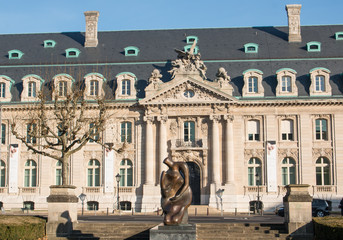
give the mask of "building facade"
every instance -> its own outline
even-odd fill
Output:
[[[160,192],[159,179],[162,171],[166,169],[161,162],[168,156],[177,161],[187,162],[191,174],[191,186],[193,193],[193,204],[219,208],[220,202],[219,192],[223,191],[222,199],[224,211],[248,211],[250,201],[260,198],[264,203],[265,211],[272,210],[282,202],[287,184],[308,184],[311,196],[333,201],[333,208],[343,195],[343,87],[342,83],[343,61],[343,25],[317,26],[300,26],[300,5],[287,5],[288,27],[267,27],[101,32],[97,30],[99,12],[86,12],[86,32],[0,35],[1,56],[0,63],[1,139],[0,186],[0,201],[5,209],[18,208],[25,206],[36,209],[47,209],[46,199],[50,191],[49,186],[61,184],[61,163],[49,158],[33,154],[11,134],[10,125],[16,118],[30,115],[30,105],[37,101],[38,91],[56,89],[62,94],[79,81],[85,86],[85,100],[104,95],[110,102],[109,113],[105,131],[101,133],[104,142],[119,146],[126,141],[127,147],[123,153],[108,151],[96,143],[90,142],[80,151],[73,155],[70,162],[70,182],[77,187],[77,192],[86,194],[87,208],[99,210],[115,209],[118,189],[115,176],[119,173],[121,177],[119,184],[120,205],[127,210],[144,211],[154,211],[160,207]],[[24,135],[28,128],[26,122],[19,127]],[[28,137],[26,141],[37,141]]]

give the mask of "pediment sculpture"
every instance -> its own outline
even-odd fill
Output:
[[[177,74],[199,74],[205,81],[206,77],[206,72],[207,68],[204,63],[201,59],[200,61],[201,57],[200,53],[194,53],[194,50],[196,45],[196,41],[195,40],[192,46],[188,52],[177,49],[174,50],[178,53],[177,59],[171,62],[172,66],[172,70],[168,71],[172,76],[172,80]]]

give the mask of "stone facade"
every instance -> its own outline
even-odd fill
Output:
[[[141,48],[137,56],[124,56],[124,52],[104,57],[99,63],[98,57],[109,52],[105,48],[112,42],[105,38],[113,33],[108,32],[101,36],[104,43],[85,46],[81,52],[79,61],[71,58],[54,65],[34,65],[35,59],[31,60],[30,74],[17,62],[10,62],[11,67],[3,65],[0,71],[0,84],[7,84],[1,99],[1,121],[3,125],[1,152],[1,176],[0,199],[5,209],[18,208],[35,204],[33,209],[48,209],[46,198],[50,195],[49,187],[59,182],[60,167],[55,160],[31,153],[10,134],[10,123],[19,116],[30,116],[30,104],[36,100],[31,83],[35,83],[36,89],[41,86],[59,88],[59,93],[69,91],[73,82],[82,81],[86,87],[85,98],[90,101],[99,96],[105,96],[110,100],[106,128],[101,134],[104,143],[112,143],[118,148],[125,140],[128,146],[123,153],[108,152],[99,145],[91,142],[71,157],[70,172],[70,183],[76,187],[75,192],[77,196],[82,193],[86,194],[86,209],[115,210],[118,190],[115,175],[119,172],[122,176],[119,190],[122,207],[139,211],[154,211],[160,207],[160,195],[159,178],[164,168],[162,161],[167,155],[178,161],[186,161],[191,171],[194,203],[219,208],[220,200],[217,194],[219,189],[224,189],[222,198],[225,212],[248,211],[250,201],[256,200],[258,191],[266,211],[272,211],[276,205],[281,204],[287,184],[308,184],[311,196],[332,200],[335,204],[343,195],[343,109],[343,94],[340,88],[342,59],[330,60],[330,53],[320,53],[324,58],[314,61],[310,56],[308,61],[303,55],[292,57],[293,52],[300,51],[298,47],[289,52],[288,61],[263,57],[264,45],[260,43],[259,54],[238,52],[224,60],[221,54],[227,50],[206,51],[212,41],[202,44],[210,34],[201,35],[204,30],[198,30],[199,42],[194,41],[189,51],[178,50],[173,54],[173,46],[166,50],[164,44],[158,50],[167,52],[162,61],[152,60],[161,57],[160,51],[151,51]],[[144,33],[136,32],[119,33],[109,39],[114,40],[137,34],[145,37],[131,37],[147,42],[165,32],[148,31]],[[95,22],[98,15],[91,12],[92,32],[86,32],[86,39],[97,40]],[[259,34],[270,34],[268,30],[244,29],[258,40]],[[178,36],[179,32],[169,31],[163,41],[156,41],[156,45]],[[272,37],[278,44],[288,44],[286,39]],[[285,48],[269,49],[268,54],[276,51],[282,55]],[[27,130],[25,120],[20,126],[24,135]],[[220,36],[227,34],[224,30],[216,30]],[[65,43],[68,49],[71,41],[68,37]],[[36,53],[43,58],[48,49],[44,49],[44,53]],[[205,57],[215,53],[218,58]],[[38,34],[31,39],[46,37]],[[53,35],[57,40],[65,36]],[[337,47],[340,42],[336,42],[330,46]],[[318,27],[322,33],[327,28]],[[232,53],[238,47],[234,43]],[[256,173],[262,178],[256,181]],[[194,51],[199,44],[199,52]],[[204,57],[199,55],[204,49]],[[117,51],[114,45],[111,51]],[[168,56],[174,56],[172,62]]]

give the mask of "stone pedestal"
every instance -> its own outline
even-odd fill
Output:
[[[73,227],[73,223],[77,222],[77,205],[78,199],[75,194],[75,186],[50,186],[50,194],[47,198],[48,206],[48,220],[46,228],[48,239],[55,239],[59,237],[68,237],[72,233]]]
[[[196,226],[195,224],[191,224],[172,226],[166,226],[162,224],[159,225],[151,229],[150,230],[150,240],[196,240]]]
[[[284,203],[285,221],[289,234],[296,239],[299,237],[302,239],[313,239],[312,210],[312,198],[309,194],[308,189],[309,185],[305,184],[299,185],[292,184],[287,186],[286,185],[287,192],[283,200]]]

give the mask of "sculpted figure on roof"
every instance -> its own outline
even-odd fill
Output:
[[[231,80],[229,75],[228,77],[227,70],[226,72],[225,68],[221,67],[218,70],[218,71],[216,75],[216,81],[219,83],[220,87],[223,87],[223,85],[230,82]]]
[[[189,51],[184,51],[177,49],[174,50],[178,53],[177,59],[176,60],[171,62],[173,68],[168,72],[172,74],[172,78],[174,78],[176,74],[200,74],[200,75],[203,79],[207,79],[205,74],[206,74],[207,67],[204,65],[203,61],[200,61],[201,57],[200,53],[194,53],[194,50],[196,45],[196,41],[194,41],[192,46]]]

